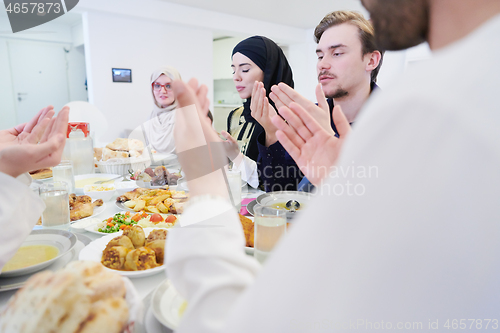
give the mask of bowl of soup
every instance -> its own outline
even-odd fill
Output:
[[[261,195],[256,198],[256,203],[260,205],[272,207],[279,209],[283,209],[287,210],[287,218],[292,218],[296,212],[292,212],[289,204],[287,207],[287,202],[297,202],[300,206],[294,210],[297,212],[302,210],[308,205],[311,198],[310,194],[305,192],[291,191],[277,191],[275,192],[271,192],[265,193]],[[295,205],[292,206],[296,207]]]
[[[5,264],[0,273],[0,277],[14,277],[32,273],[40,270],[48,266],[60,258],[73,249],[77,241],[77,237],[69,231],[53,229],[40,229],[38,230],[33,230],[23,243],[14,256]]]
[[[123,178],[113,179],[121,176],[118,174],[102,174],[98,173],[96,174],[89,174],[79,175],[75,176],[75,192],[78,196],[84,194],[84,187],[87,185],[99,185],[95,182],[102,181],[106,181],[100,184],[114,184],[117,182],[121,182]]]

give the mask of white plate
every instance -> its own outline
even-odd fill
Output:
[[[108,235],[116,235],[114,236],[121,234],[120,231],[112,233],[106,233],[95,230],[96,225],[104,220],[105,219],[94,219],[91,223],[85,224],[81,229],[91,233],[98,234],[103,236]],[[152,228],[149,229],[168,229],[170,228],[160,227],[156,227]],[[174,214],[161,214],[163,217],[167,215],[176,215]],[[121,213],[126,213],[124,212],[118,212]],[[149,213],[150,215],[154,213]],[[178,216],[177,214],[177,218],[179,218]],[[143,229],[147,229],[149,228],[145,228]],[[78,225],[77,228],[79,227]]]
[[[257,204],[257,202],[258,201],[254,200],[250,202],[249,202],[246,207],[247,210],[252,216],[253,217],[255,213],[254,212],[254,208]]]
[[[48,266],[52,263],[60,258],[72,249],[75,245],[77,241],[77,237],[71,232],[57,229],[43,229],[39,230],[33,230],[30,234],[24,241],[21,246],[38,245],[49,245],[54,246],[59,249],[59,254],[54,258],[50,260],[34,265],[15,270],[0,273],[0,277],[12,277],[19,276],[36,272]]]
[[[152,312],[158,321],[170,329],[174,330],[178,327],[181,318],[179,314],[179,310],[184,302],[184,300],[180,294],[176,290],[170,280],[165,280],[154,292],[151,303]]]
[[[46,270],[55,271],[59,270],[67,265],[69,262],[77,260],[79,252],[89,243],[91,242],[90,238],[83,235],[75,235],[79,238],[72,250],[68,252],[62,256],[46,268]],[[31,273],[23,276],[8,278],[0,278],[0,292],[4,291],[13,290],[21,288],[30,277],[36,273]]]
[[[121,176],[118,174],[110,174],[92,173],[94,174],[89,174],[79,175],[75,176],[75,183],[79,180],[87,179],[92,178],[99,178],[108,179],[115,178]],[[79,195],[83,195],[83,187],[75,187],[75,194]],[[120,179],[116,179],[118,180],[114,180],[114,182],[121,181]]]
[[[95,240],[88,245],[80,252],[79,256],[79,260],[88,260],[97,262],[101,263],[102,253],[108,243],[114,238],[122,234],[122,231],[107,235]],[[120,275],[132,278],[144,277],[156,274],[164,271],[165,266],[163,265],[155,268],[139,271],[123,271],[110,269],[106,267],[105,268],[109,270],[120,274]],[[148,236],[150,232],[157,228],[144,228],[145,235]]]
[[[91,216],[77,220],[71,222],[71,226],[73,227],[73,225],[79,222],[86,221],[96,217],[103,212],[106,208],[106,203],[103,203],[103,205],[94,208],[93,213]],[[78,228],[77,226],[76,228]]]

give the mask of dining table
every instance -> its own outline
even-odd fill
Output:
[[[134,324],[134,332],[141,333],[156,333],[171,332],[173,331],[160,323],[155,317],[151,309],[151,300],[156,288],[162,284],[168,277],[163,269],[162,272],[152,275],[141,277],[130,278],[131,281],[142,301],[142,313],[139,320]],[[54,271],[71,261],[78,260],[79,253],[83,247],[87,246],[92,242],[104,236],[90,232],[83,229],[75,229],[70,226],[69,231],[73,233],[77,236],[79,248],[69,252],[44,269]],[[102,221],[110,217],[119,212],[124,212],[121,208],[116,205],[116,199],[120,192],[118,192],[109,201],[105,202],[105,207],[100,211],[98,215],[89,217]],[[264,192],[246,185],[242,186],[242,207],[241,212],[248,215],[246,208],[246,203],[250,202]],[[17,289],[2,291],[2,285],[5,285],[5,278],[2,278],[0,273],[0,313],[7,304],[10,298],[16,293]],[[30,275],[16,279],[18,288]],[[127,181],[133,186],[138,187],[133,181]],[[35,226],[34,229],[43,229],[43,226]]]

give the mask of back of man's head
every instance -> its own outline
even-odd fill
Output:
[[[354,25],[358,28],[360,40],[362,45],[362,52],[361,56],[378,50],[381,54],[379,65],[371,72],[371,81],[376,82],[378,74],[383,62],[383,51],[378,48],[376,44],[374,29],[371,23],[365,19],[363,15],[357,12],[351,11],[335,11],[326,15],[316,27],[314,33],[316,43],[319,43],[321,37],[326,30],[334,26],[346,23]]]

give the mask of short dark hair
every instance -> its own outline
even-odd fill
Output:
[[[314,33],[316,43],[318,43],[323,33],[331,27],[345,23],[351,24],[357,27],[359,31],[359,35],[362,46],[362,56],[375,51],[379,51],[381,54],[381,58],[378,65],[371,73],[371,81],[376,82],[379,71],[382,64],[384,51],[377,48],[374,29],[370,21],[366,20],[362,14],[354,11],[335,11],[326,15],[316,27]]]

